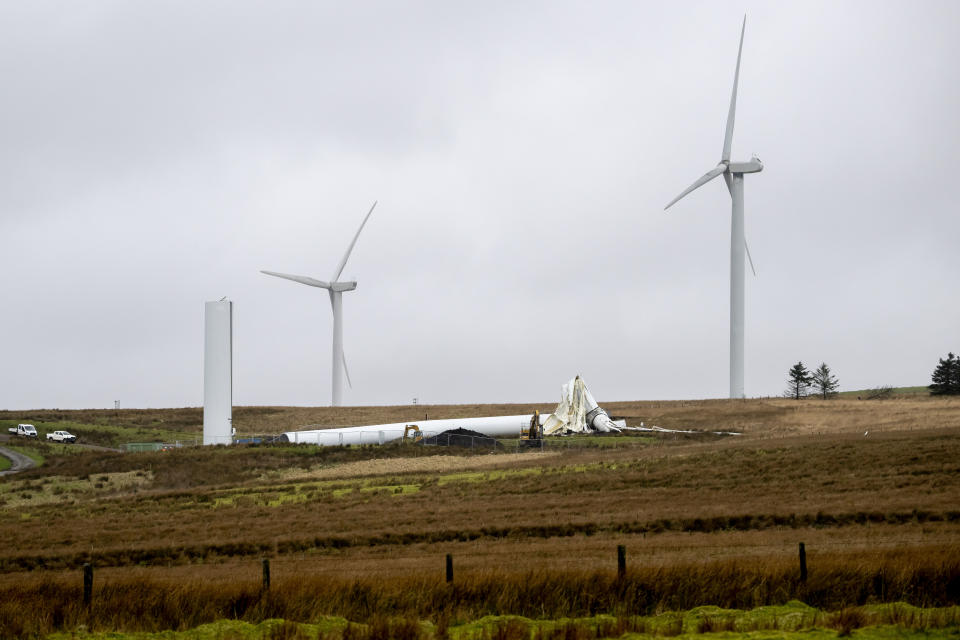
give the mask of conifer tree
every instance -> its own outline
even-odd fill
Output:
[[[950,351],[946,359],[939,359],[939,363],[932,375],[932,384],[929,385],[931,395],[960,395],[960,359]]]
[[[834,395],[839,387],[839,382],[825,363],[821,363],[819,367],[811,373],[811,385],[817,390],[817,394],[822,396],[826,400],[829,396]]]
[[[798,400],[806,395],[811,382],[811,377],[802,362],[799,362],[789,370],[788,376],[788,388],[786,393],[787,397],[792,397]]]

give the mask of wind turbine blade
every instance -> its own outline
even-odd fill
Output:
[[[317,280],[309,277],[282,273],[263,270],[260,272],[268,275],[277,277],[320,288],[330,289],[330,284],[326,282]]]
[[[732,92],[725,134],[722,156],[722,161],[729,161],[731,155],[732,139],[734,126],[739,73],[745,28],[746,16],[745,14],[742,28]]]
[[[362,230],[377,204],[377,201],[375,201],[366,215],[358,230],[338,266],[331,280],[333,282],[337,282],[353,249]]]
[[[750,264],[753,275],[756,277],[756,273],[752,259],[747,242],[746,237],[744,237],[744,244],[746,251],[747,256]]]
[[[350,378],[346,360],[345,355],[344,353],[342,358],[344,370],[348,384],[348,385],[352,390],[352,383]]]
[[[732,178],[729,172],[725,172],[724,177],[728,190],[732,198],[733,192],[733,185]]]
[[[664,207],[665,210],[670,208],[674,204],[688,194],[726,171],[726,165],[721,163],[716,167],[705,174]]]

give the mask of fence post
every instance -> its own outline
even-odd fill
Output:
[[[617,571],[618,579],[624,579],[626,572],[626,551],[624,545],[617,545]]]
[[[446,554],[446,583],[453,583],[453,559],[452,554]]]
[[[262,587],[264,591],[270,590],[270,563],[269,558],[262,558]]]
[[[83,604],[88,607],[92,601],[93,573],[93,566],[89,563],[84,563],[83,568]]]
[[[805,547],[804,543],[800,541],[799,546],[799,552],[800,574],[800,582],[805,583],[807,579],[807,569]]]

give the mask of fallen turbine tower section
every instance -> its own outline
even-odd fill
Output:
[[[407,426],[416,426],[424,437],[434,436],[452,429],[466,429],[491,437],[518,436],[533,423],[534,416],[538,416],[544,435],[558,435],[618,431],[624,426],[623,421],[612,421],[604,410],[599,407],[581,378],[577,376],[564,385],[562,399],[555,412],[544,419],[536,414],[488,417],[441,419],[327,429],[292,431],[281,434],[280,439],[287,442],[314,444],[325,446],[372,444],[382,444],[402,439],[407,431]]]
[[[352,427],[286,432],[281,435],[281,439],[293,443],[306,443],[328,446],[370,444],[383,444],[403,438],[408,425],[416,425],[424,437],[434,436],[448,430],[459,428],[471,430],[492,437],[515,436],[529,426],[532,415],[510,416],[427,420]]]

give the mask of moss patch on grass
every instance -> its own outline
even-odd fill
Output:
[[[46,636],[46,640],[217,640],[303,639],[340,637],[349,624],[344,618],[329,617],[314,623],[299,623],[277,619],[270,619],[256,624],[240,620],[221,620],[184,631],[142,632],[91,632],[81,629],[67,633],[57,633]]]
[[[748,611],[705,606],[682,612],[667,612],[653,616],[623,616],[599,615],[587,618],[535,619],[512,615],[489,615],[476,620],[451,624],[446,620],[429,621],[381,617],[364,624],[351,622],[341,617],[320,616],[306,623],[272,619],[256,623],[240,620],[221,620],[184,631],[142,632],[89,632],[84,628],[43,636],[48,640],[212,640],[218,639],[252,640],[281,638],[325,640],[399,638],[414,640],[482,640],[579,639],[619,638],[623,640],[643,640],[667,637],[694,640],[707,638],[761,640],[771,639],[804,640],[831,640],[845,636],[866,640],[933,639],[955,639],[960,637],[958,607],[922,609],[900,603],[860,607],[854,611],[824,612],[796,601],[781,606],[763,607]]]
[[[91,475],[85,478],[50,476],[32,479],[22,479],[0,484],[0,508],[11,508],[30,507],[48,504],[70,503],[80,498],[88,499],[132,490],[149,485],[152,480],[152,473],[144,470],[123,472],[113,472]]]

